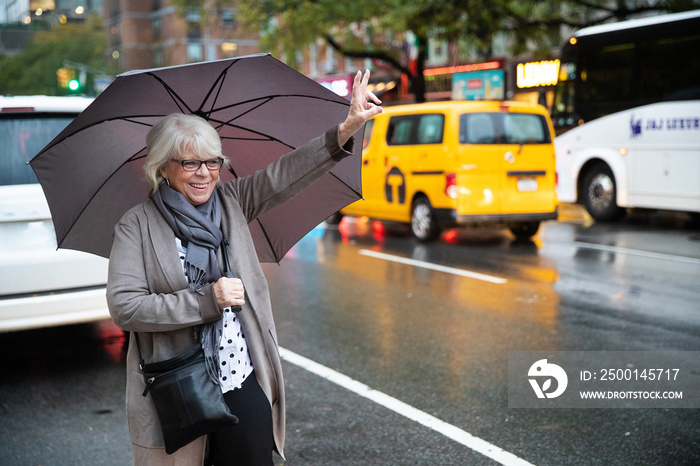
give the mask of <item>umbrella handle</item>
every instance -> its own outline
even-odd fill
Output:
[[[221,247],[222,256],[224,261],[224,276],[228,278],[236,278],[232,272],[230,266],[227,249],[225,245],[229,243],[224,239],[222,242]],[[235,313],[242,311],[242,307],[239,305],[231,306],[231,310]]]

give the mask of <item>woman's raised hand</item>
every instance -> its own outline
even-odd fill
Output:
[[[367,90],[367,87],[370,75],[370,71],[366,69],[364,76],[360,70],[355,75],[351,100],[348,115],[345,120],[339,127],[339,140],[341,147],[363,126],[368,119],[382,112],[381,101],[372,92]]]

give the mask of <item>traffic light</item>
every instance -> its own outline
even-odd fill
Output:
[[[79,82],[76,78],[75,68],[71,67],[64,67],[58,69],[56,73],[59,87],[73,91],[77,90],[79,87]]]
[[[68,88],[71,77],[69,71],[69,69],[64,67],[65,68],[60,68],[56,71],[57,79],[59,87],[64,88]]]

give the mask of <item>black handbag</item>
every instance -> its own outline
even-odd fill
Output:
[[[160,422],[166,453],[171,454],[196,439],[221,428],[229,427],[238,423],[238,418],[231,413],[225,401],[218,382],[212,379],[208,374],[203,351],[200,345],[196,345],[182,354],[168,360],[145,364],[142,356],[137,333],[135,336],[139,353],[140,367],[146,382],[146,387],[143,393],[144,398],[150,393]]]

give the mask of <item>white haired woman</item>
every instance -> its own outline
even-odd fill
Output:
[[[240,422],[235,426],[209,435],[210,452],[206,456],[207,464],[226,465],[271,465],[273,449],[283,456],[285,432],[284,387],[268,290],[247,225],[258,216],[298,194],[353,151],[353,136],[369,118],[381,112],[380,101],[366,89],[370,74],[357,72],[348,116],[342,123],[252,175],[219,184],[219,171],[229,162],[222,153],[219,135],[204,119],[189,115],[170,115],[154,126],[147,137],[148,155],[144,168],[152,191],[151,199],[126,213],[115,228],[115,237],[110,258],[107,297],[112,318],[121,329],[137,332],[143,356],[147,363],[169,359],[201,342],[205,354],[217,361],[219,383],[227,403]],[[166,453],[151,397],[142,397],[145,384],[138,367],[138,353],[132,332],[127,364],[127,413],[134,465],[200,465],[205,463],[206,437],[201,437],[170,455]],[[222,277],[222,255],[219,247],[224,240],[236,278]],[[232,306],[242,306],[242,313],[231,312]]]

